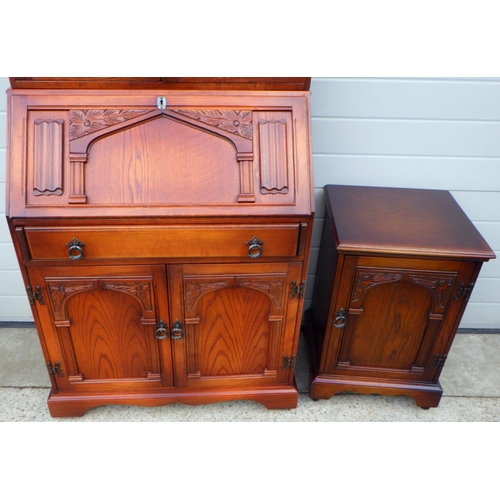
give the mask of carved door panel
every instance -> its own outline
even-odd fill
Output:
[[[36,308],[48,348],[51,366],[59,365],[54,377],[59,389],[76,391],[141,390],[173,385],[170,340],[157,340],[156,335],[157,324],[162,320],[169,325],[166,295],[166,279],[164,266],[132,266],[110,267],[91,266],[87,267],[49,267],[28,269],[33,290],[39,286],[43,299],[36,301]]]
[[[291,298],[290,291],[291,281],[300,282],[302,263],[277,263],[273,264],[227,264],[209,265],[201,264],[169,266],[169,283],[172,319],[183,322],[184,336],[173,344],[176,369],[176,386],[192,388],[254,386],[293,382],[293,373],[289,366],[284,366],[284,356],[291,357],[298,328],[299,297]]]
[[[373,267],[374,259],[347,257],[343,278],[344,282],[337,305],[333,328],[338,333],[330,345],[330,352],[335,353],[329,361],[328,373],[351,376],[410,380],[431,380],[435,377],[437,368],[436,359],[442,356],[462,306],[462,298],[457,296],[460,282],[467,279],[471,269],[459,262],[401,261],[402,267],[397,267],[398,260],[393,258],[390,266]],[[363,265],[363,260],[372,265]]]

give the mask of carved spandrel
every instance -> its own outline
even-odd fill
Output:
[[[215,127],[235,135],[251,140],[253,135],[252,120],[252,112],[240,110],[217,110],[213,109],[203,110],[198,110],[186,109],[184,110],[172,110],[175,112],[201,122]]]
[[[383,283],[387,283],[399,281],[403,278],[403,273],[371,272],[359,272],[356,280],[356,284],[353,293],[353,301],[358,301],[362,296],[365,291],[372,287]]]
[[[70,110],[70,140],[74,140],[93,133],[129,120],[150,112],[149,109],[138,110],[100,109],[88,110]]]
[[[63,192],[63,128],[64,120],[60,119],[52,120],[38,119],[34,121],[34,169],[35,175],[34,179],[33,194],[36,196],[49,196],[53,195],[60,196]]]
[[[103,289],[113,290],[129,294],[135,296],[139,300],[146,311],[152,311],[151,287],[150,282],[146,281],[103,281],[101,285]]]
[[[233,285],[234,281],[231,277],[227,279],[192,280],[186,280],[184,286],[185,303],[186,311],[190,311],[196,304],[199,298],[207,293],[223,288],[225,288]]]
[[[451,278],[437,276],[408,275],[409,279],[425,287],[430,289],[433,293],[435,297],[437,306],[440,308],[444,308],[450,293],[454,280],[455,279]]]
[[[434,296],[436,305],[442,309],[446,304],[454,282],[454,278],[445,276],[433,275],[427,275],[404,273],[374,272],[363,272],[359,271],[357,276],[352,298],[353,302],[359,301],[367,290],[377,285],[399,281],[412,282],[416,283],[430,289]]]
[[[235,281],[237,285],[254,289],[263,292],[269,296],[276,308],[283,308],[283,301],[284,279],[280,278],[239,278]]]
[[[202,296],[216,290],[233,286],[237,286],[251,288],[262,292],[269,296],[275,308],[281,308],[284,306],[283,301],[283,294],[285,283],[284,278],[258,278],[236,277],[235,278],[200,280],[186,280],[184,286],[185,305],[186,311],[191,311]]]
[[[62,308],[63,302],[73,295],[95,288],[97,285],[97,281],[76,281],[74,282],[51,282],[47,284],[47,286],[53,307],[55,319],[58,320],[62,320],[66,319]]]
[[[49,284],[49,290],[51,297],[54,309],[56,312],[60,310],[64,299],[73,294],[87,290],[91,289],[95,286],[95,282],[77,282],[73,283],[53,283]]]

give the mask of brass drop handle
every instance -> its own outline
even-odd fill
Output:
[[[80,260],[82,259],[84,255],[83,248],[86,244],[80,241],[75,238],[74,238],[65,246],[68,246],[68,254],[70,259],[75,260]]]
[[[177,340],[183,338],[184,333],[183,332],[183,327],[182,323],[178,320],[176,320],[173,325],[172,327],[171,334],[171,338],[175,340]]]
[[[346,316],[345,311],[342,307],[336,314],[336,316],[333,323],[335,328],[342,328],[345,326],[346,322]]]
[[[169,333],[166,327],[166,323],[162,320],[160,320],[157,325],[156,332],[155,330],[155,335],[158,340],[162,340],[167,338],[169,335]]]
[[[262,254],[262,246],[264,243],[255,236],[253,236],[253,238],[245,244],[249,246],[247,253],[250,258],[254,259],[259,258]]]

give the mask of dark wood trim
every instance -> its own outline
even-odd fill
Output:
[[[139,90],[143,89],[200,90],[245,90],[268,91],[309,91],[311,77],[240,77],[236,78],[214,77],[83,77],[9,77],[12,89],[120,89],[124,90],[128,89]]]

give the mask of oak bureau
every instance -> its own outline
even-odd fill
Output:
[[[47,406],[54,417],[79,416],[95,406],[110,404],[157,406],[176,402],[200,404],[238,399],[256,400],[269,408],[294,408],[299,400],[294,374],[314,211],[308,78],[12,78],[8,95],[8,139],[7,218],[52,384]]]

